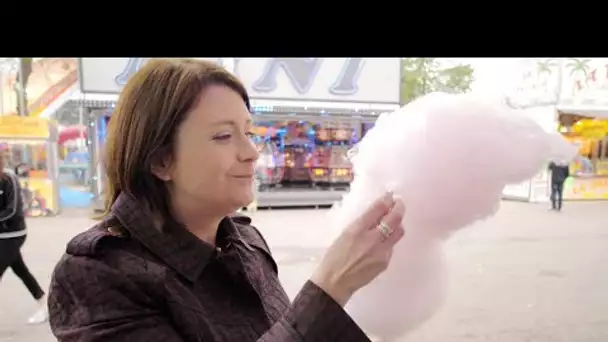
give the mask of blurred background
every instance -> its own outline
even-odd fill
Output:
[[[267,238],[282,270],[281,278],[292,297],[311,272],[331,239],[324,229],[326,208],[341,199],[354,175],[346,152],[365,136],[381,113],[391,111],[422,95],[436,91],[455,93],[471,92],[523,111],[548,131],[558,132],[578,147],[579,153],[569,166],[571,175],[564,185],[565,212],[558,215],[547,210],[550,190],[548,171],[542,170],[530,180],[504,188],[504,205],[495,217],[459,234],[449,245],[448,254],[454,279],[445,309],[407,340],[415,341],[556,342],[608,342],[608,276],[603,263],[608,259],[606,219],[608,192],[608,58],[591,58],[211,58],[241,78],[251,98],[256,144],[261,152],[257,167],[259,184],[256,208],[275,209],[249,213]],[[100,209],[104,186],[100,152],[105,144],[106,130],[121,90],[128,78],[144,64],[148,58],[0,58],[0,142],[6,169],[19,175],[27,216],[44,218],[27,220],[30,231],[24,252],[33,272],[46,284],[67,240],[93,223],[89,216]],[[0,291],[0,341],[53,341],[47,326],[30,328],[22,324],[33,305],[23,287],[13,275],[4,277]]]
[[[217,61],[240,77],[250,92],[255,123],[256,142],[262,154],[259,163],[260,193],[258,205],[262,207],[293,206],[327,206],[340,199],[353,176],[346,153],[369,131],[379,113],[392,110],[426,93],[440,91],[459,93],[474,92],[526,111],[547,130],[556,130],[580,147],[580,155],[571,165],[573,177],[568,180],[565,193],[567,199],[608,199],[608,182],[604,177],[608,172],[608,157],[605,89],[608,60],[603,59],[411,58],[366,59],[362,58],[307,58],[283,59],[261,58],[204,58]],[[0,58],[0,143],[6,154],[8,168],[20,171],[33,207],[30,215],[49,215],[65,208],[99,208],[103,184],[99,154],[105,138],[105,130],[122,87],[130,75],[145,62],[147,58]],[[506,188],[504,196],[529,201],[547,201],[547,173],[540,173],[535,179]],[[271,73],[263,73],[269,65],[274,66]]]

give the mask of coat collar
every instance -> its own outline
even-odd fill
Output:
[[[112,215],[118,219],[123,227],[128,231],[130,236],[140,242],[150,251],[165,262],[168,266],[192,282],[199,278],[203,270],[217,253],[217,248],[201,240],[191,233],[183,225],[170,225],[160,228],[156,227],[149,213],[141,203],[131,196],[121,193],[110,210]],[[221,221],[218,231],[218,241],[229,239],[235,239],[242,240],[247,246],[248,242],[246,236],[242,235],[231,218],[227,217]]]

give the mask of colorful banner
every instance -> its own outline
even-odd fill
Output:
[[[41,58],[34,61],[32,65],[32,71],[29,77],[26,90],[28,98],[28,111],[30,116],[37,116],[41,113],[62,94],[78,82],[77,58]],[[4,115],[16,115],[18,100],[15,90],[17,81],[17,74],[14,69],[13,71],[2,75],[0,85],[1,89],[0,93],[1,109]]]
[[[13,115],[7,116],[0,116],[0,137],[4,138],[23,139],[31,138],[38,139],[47,139],[49,136],[49,121],[45,119],[32,117],[24,117]]]
[[[608,199],[608,177],[569,177],[565,184],[564,193],[563,197],[567,200],[589,200]]]
[[[29,116],[37,117],[47,108],[65,92],[69,90],[76,83],[78,79],[77,75],[77,71],[72,71],[63,79],[57,83],[53,85],[40,97],[33,103],[28,106]]]
[[[560,97],[560,107],[574,108],[578,107],[591,108],[605,108],[607,104],[608,86],[608,58],[568,58],[563,59],[561,77],[562,75],[562,91]]]
[[[58,211],[57,204],[54,196],[55,190],[52,181],[48,179],[38,178],[21,178],[20,182],[22,189],[22,195],[24,207],[24,213],[29,217],[39,217],[54,216]]]

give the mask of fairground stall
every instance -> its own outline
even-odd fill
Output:
[[[571,163],[570,169],[572,177],[566,181],[564,192],[564,200],[593,200],[608,199],[608,58],[591,58],[589,59],[568,59],[564,64],[564,82],[560,101],[557,108],[559,130],[562,134],[579,147],[578,157]]]
[[[381,112],[395,110],[399,105],[400,67],[398,59],[322,58],[279,59],[275,58],[238,59],[222,58],[218,60],[242,80],[250,95],[252,104],[252,112],[258,135],[256,141],[262,154],[257,168],[262,183],[257,205],[265,207],[274,206],[329,205],[340,199],[352,178],[352,172],[345,152],[359,140]],[[81,108],[89,118],[88,137],[92,174],[92,191],[99,200],[103,191],[103,179],[99,152],[105,138],[105,130],[120,91],[128,79],[146,61],[141,58],[85,58],[80,60],[80,98]]]
[[[371,127],[380,113],[399,108],[400,72],[399,59],[323,58],[254,58],[235,60],[235,73],[246,86],[252,102],[252,111],[257,135],[256,140],[261,152],[257,167],[261,184],[257,204],[261,207],[302,206],[321,206],[330,205],[341,199],[348,189],[353,176],[351,165],[346,155],[347,151],[357,143]]]
[[[519,69],[521,76],[517,83],[517,89],[509,98],[510,103],[515,107],[524,109],[547,130],[558,131],[568,140],[579,147],[578,155],[570,164],[571,177],[565,183],[564,200],[591,200],[608,199],[608,58],[569,58],[567,59],[524,59],[521,64],[526,66]],[[549,174],[545,169],[536,178],[518,185],[509,186],[505,190],[505,197],[536,201],[548,201],[550,192]]]
[[[78,60],[80,92],[73,95],[68,106],[72,106],[72,110],[80,111],[81,115],[87,119],[87,132],[88,158],[91,189],[93,196],[93,204],[96,209],[104,208],[102,197],[104,186],[103,170],[100,158],[100,154],[106,135],[106,129],[121,90],[131,76],[146,62],[149,58],[82,58]],[[200,58],[215,61],[230,67],[230,59],[220,58]]]
[[[526,58],[511,62],[508,67],[511,79],[506,79],[500,84],[505,86],[503,92],[505,104],[515,109],[522,110],[525,115],[533,119],[547,132],[555,132],[557,128],[557,113],[556,109],[561,93],[561,88],[563,81],[563,61],[551,59],[536,59]],[[503,197],[509,199],[533,202],[544,202],[548,201],[550,191],[548,170],[544,168],[534,178],[518,184],[511,184],[506,186],[503,192]]]
[[[0,116],[0,142],[6,171],[13,172],[18,176],[22,189],[22,194],[25,214],[30,217],[53,216],[60,212],[59,190],[58,185],[57,144],[58,133],[56,124],[48,119],[10,115],[8,116]]]
[[[83,125],[60,126],[57,144],[59,149],[59,173],[62,186],[60,191],[63,205],[72,207],[89,205],[90,197],[83,194],[88,192],[88,183],[90,179],[89,172],[90,170],[89,155],[86,149],[86,142],[88,138],[88,131],[87,126]],[[85,197],[80,199],[81,195]]]

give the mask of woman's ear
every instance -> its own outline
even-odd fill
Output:
[[[158,178],[163,181],[168,181],[172,180],[172,169],[173,164],[171,158],[168,154],[162,154],[165,156],[161,157],[153,158],[153,163],[152,161],[150,172]]]

